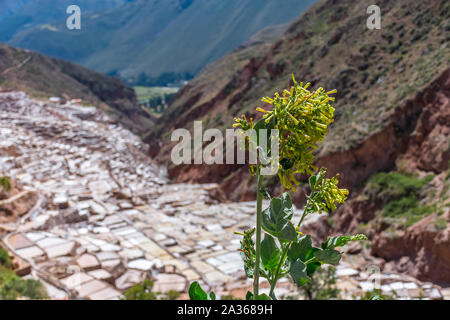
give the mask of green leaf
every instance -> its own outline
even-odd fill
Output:
[[[320,249],[312,246],[312,240],[311,236],[307,235],[299,239],[298,242],[292,244],[290,249],[288,252],[288,258],[292,261],[300,260],[304,263],[314,257],[314,253],[322,249]],[[306,272],[308,276],[312,275],[321,265],[321,263],[316,261],[310,261],[306,266]]]
[[[309,258],[313,256],[313,254],[312,239],[310,235],[308,235],[299,239],[298,242],[293,243],[290,248],[288,252],[288,256],[291,261],[297,261],[295,260],[300,259],[304,262],[308,260]]]
[[[281,198],[283,209],[285,216],[286,219],[290,220],[292,217],[294,212],[293,211],[292,201],[290,196],[288,192],[286,192],[282,194]]]
[[[277,237],[281,240],[292,241],[296,241],[298,237],[298,235],[295,229],[295,228],[291,222],[286,222],[286,224],[284,224],[280,231],[280,235]]]
[[[205,291],[202,289],[197,281],[194,281],[190,286],[189,290],[189,294],[190,300],[208,300],[208,297]]]
[[[307,275],[310,276],[319,268],[320,268],[321,264],[321,263],[316,261],[312,261],[307,264]],[[320,250],[319,248],[318,250]]]
[[[297,233],[294,226],[290,221],[293,215],[293,209],[291,199],[288,193],[284,193],[281,198],[274,198],[271,200],[269,208],[265,209],[262,213],[262,226],[265,231],[270,234],[280,239],[280,240],[295,241],[297,240]]]
[[[327,264],[336,265],[338,264],[341,258],[341,254],[339,251],[332,249],[327,249],[323,250],[319,250],[314,253],[314,255],[319,262]]]
[[[353,241],[367,240],[366,236],[362,234],[356,234],[358,235],[338,236],[328,238],[326,242],[322,243],[322,249],[333,249],[336,247],[341,247],[347,244],[348,242]]]
[[[249,290],[246,295],[246,300],[253,300],[253,292],[252,294]]]
[[[317,181],[317,177],[315,176],[311,176],[309,179],[309,184],[312,191],[313,189],[314,191],[315,187]]]
[[[212,300],[216,300],[216,296],[214,292],[212,290],[209,295],[211,301]]]
[[[309,280],[309,278],[307,274],[307,268],[305,264],[299,259],[291,263],[290,271],[289,272],[293,280],[298,287],[300,287],[307,283]]]
[[[265,294],[260,294],[259,296],[258,294],[258,299],[256,300],[272,300],[272,298]]]
[[[250,264],[246,261],[244,261],[245,265],[244,263],[244,270],[246,274],[247,277],[249,278],[253,278],[254,276],[254,266],[252,265],[248,265]]]
[[[267,234],[266,234],[261,244],[261,258],[262,264],[266,269],[270,271],[274,271],[277,267],[281,254],[281,252],[277,246],[273,237]]]

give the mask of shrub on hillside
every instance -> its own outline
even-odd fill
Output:
[[[151,280],[144,280],[143,282],[132,287],[126,291],[125,290],[124,296],[124,300],[156,300],[157,296],[154,292],[152,292],[154,284]]]
[[[3,176],[1,177],[0,178],[0,187],[4,189],[9,192],[11,189],[11,183],[8,177],[4,176]]]
[[[0,300],[14,300],[23,297],[31,299],[47,299],[48,295],[46,289],[43,285],[39,280],[29,279],[23,279],[17,276],[14,271],[6,267],[0,266]]]
[[[4,249],[0,247],[0,266],[6,267],[7,268],[11,268],[12,266],[12,261],[7,251]]]

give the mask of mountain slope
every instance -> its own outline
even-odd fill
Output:
[[[203,128],[231,128],[233,118],[244,114],[248,117],[259,117],[254,107],[263,106],[260,98],[289,87],[293,71],[299,81],[311,81],[313,89],[322,86],[328,90],[337,88],[336,119],[321,147],[317,150],[316,165],[327,167],[329,176],[341,173],[340,182],[350,190],[351,199],[330,217],[324,216],[310,227],[318,242],[330,234],[366,233],[371,241],[371,253],[380,260],[379,267],[386,271],[407,272],[423,280],[432,281],[448,286],[450,282],[450,257],[448,249],[450,245],[450,113],[450,18],[450,6],[448,1],[384,1],[382,5],[382,29],[370,31],[366,27],[366,1],[343,1],[324,0],[315,5],[292,24],[284,35],[271,46],[261,51],[251,52],[239,63],[234,62],[239,53],[234,52],[208,68],[176,94],[167,111],[146,137],[153,155],[169,166],[169,175],[173,180],[197,182],[221,181],[221,187],[231,199],[253,199],[256,182],[246,167],[235,165],[190,165],[174,166],[170,161],[170,151],[174,144],[169,141],[171,132],[176,128],[192,128],[193,120],[203,120]],[[292,197],[299,207],[304,203],[307,187],[301,187]],[[276,179],[266,178],[266,185],[276,194],[280,192]]]
[[[89,70],[66,61],[47,57],[31,51],[18,49],[0,44],[0,89],[19,90],[41,99],[47,99],[52,96],[65,96],[72,99],[79,98],[89,104],[96,106],[105,110],[115,118],[137,132],[141,132],[153,123],[147,114],[138,107],[134,91],[123,84],[121,80],[103,75]]]
[[[29,0],[5,0],[1,2],[0,3],[0,21],[10,16],[15,14],[29,2],[31,1]]]
[[[397,137],[408,136],[413,130],[417,113],[405,108],[405,114],[398,113],[408,100],[413,98],[449,67],[448,63],[450,52],[448,35],[442,30],[448,30],[448,6],[445,1],[429,1],[415,5],[412,0],[385,4],[383,11],[383,29],[371,31],[366,28],[366,1],[359,1],[352,6],[350,1],[340,1],[337,5],[332,1],[322,1],[303,14],[276,43],[262,54],[248,58],[246,65],[236,65],[233,71],[225,70],[223,65],[231,66],[226,61],[208,67],[209,75],[204,72],[180,91],[158,125],[149,132],[147,139],[151,144],[163,137],[162,148],[156,142],[153,154],[167,160],[172,144],[166,140],[174,128],[191,128],[193,120],[202,119],[211,127],[223,128],[231,126],[233,117],[242,115],[258,117],[255,107],[262,105],[260,98],[289,86],[292,71],[301,81],[310,81],[314,87],[323,86],[328,89],[338,88],[336,120],[318,153],[318,162],[330,166],[331,173],[342,172],[344,184],[351,188],[357,188],[375,171],[392,169],[401,150],[395,143],[386,150],[376,149],[360,151],[366,141],[374,139],[392,125]],[[235,177],[237,184],[225,184],[237,197],[246,195],[246,183],[236,186],[245,179],[242,170],[227,165],[222,168],[193,166],[188,168],[173,168],[173,176],[180,180],[203,181],[218,178],[211,172],[220,172],[220,179]],[[234,54],[228,56],[229,60],[233,60]],[[224,77],[215,76],[224,73]],[[379,160],[374,163],[372,157]]]
[[[238,46],[264,27],[289,22],[315,1],[285,0],[281,1],[273,0],[173,0],[163,1],[151,0],[147,1],[135,0],[109,10],[83,14],[81,31],[68,31],[65,26],[65,18],[43,23],[20,29],[8,39],[8,44],[38,51],[51,56],[67,59],[104,73],[119,73],[125,77],[136,77],[143,72],[152,77],[158,77],[165,73],[186,74],[195,74],[207,64],[217,59]]]

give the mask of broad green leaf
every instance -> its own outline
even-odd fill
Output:
[[[345,245],[349,242],[352,241],[367,240],[366,236],[362,234],[356,234],[358,235],[338,236],[328,238],[326,242],[322,243],[322,249],[333,249],[336,247],[341,247]]]
[[[293,213],[292,201],[290,196],[288,192],[286,192],[282,194],[281,198],[283,209],[285,215],[284,217],[288,220],[290,220],[292,218],[294,211]]]
[[[311,236],[307,235],[299,239],[299,242],[293,243],[288,253],[288,257],[291,261],[295,261],[298,259],[304,262],[309,260],[314,257],[314,253],[320,249],[312,246],[312,241]],[[318,267],[322,264],[316,261],[312,261],[307,264],[306,272],[308,276],[312,275]]]
[[[314,253],[314,255],[319,262],[333,265],[337,265],[339,262],[341,258],[341,254],[339,251],[332,249],[327,249],[323,250],[319,250]]]
[[[315,261],[313,261],[307,264],[307,272],[308,276],[311,276],[319,267],[320,269],[321,263],[316,261]]]
[[[270,203],[270,210],[276,214],[276,217],[287,219],[287,217],[283,215],[284,211],[283,205],[283,201],[279,198],[273,198]]]
[[[299,259],[291,263],[290,272],[289,272],[293,280],[298,287],[300,287],[307,283],[309,280],[309,278],[307,274],[307,268],[305,264]]]
[[[205,291],[202,289],[197,281],[196,281],[192,283],[189,289],[189,294],[190,300],[208,300],[208,297]]]
[[[288,252],[288,256],[291,261],[296,261],[294,260],[300,259],[304,262],[308,260],[313,255],[312,244],[312,240],[310,234],[299,239],[298,242],[293,243],[290,248]]]
[[[273,237],[267,234],[266,234],[261,244],[261,258],[262,264],[266,269],[270,271],[274,271],[277,267],[280,257],[281,253]]]
[[[292,241],[296,241],[298,237],[298,235],[293,224],[289,221],[283,225],[283,226],[280,231],[280,235],[277,237],[281,240]]]
[[[246,300],[253,300],[253,293],[249,291],[248,291],[246,295]]]
[[[265,231],[270,234],[280,239],[280,240],[295,241],[297,240],[297,233],[294,226],[290,221],[292,217],[293,213],[292,203],[290,197],[288,193],[284,193],[281,198],[272,198],[269,208],[265,209],[262,213],[262,226]]]
[[[211,301],[212,300],[216,300],[216,296],[214,292],[212,290],[209,295]]]

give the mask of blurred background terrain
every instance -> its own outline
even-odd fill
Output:
[[[175,195],[185,199],[170,187],[172,183],[189,193],[192,186],[199,186],[208,195],[204,207],[192,208],[180,201],[175,205],[164,198],[157,198],[166,219],[182,219],[172,224],[179,226],[196,216],[208,211],[210,203],[222,203],[243,215],[234,205],[253,201],[256,182],[244,165],[173,165],[170,160],[172,130],[179,128],[192,129],[194,120],[202,120],[204,128],[230,129],[234,116],[258,117],[255,107],[265,107],[260,98],[290,87],[292,72],[299,81],[311,82],[313,88],[337,89],[336,117],[327,137],[316,153],[317,166],[326,166],[330,176],[340,172],[342,184],[350,190],[350,200],[329,217],[322,217],[308,224],[317,242],[328,234],[361,233],[368,235],[370,241],[345,249],[367,258],[350,267],[359,270],[351,280],[343,280],[342,270],[337,270],[338,283],[348,283],[367,292],[361,272],[370,263],[378,265],[384,273],[413,277],[425,296],[443,298],[450,296],[450,170],[450,2],[443,0],[412,1],[378,1],[382,16],[381,30],[369,30],[366,25],[368,1],[332,0],[306,1],[208,0],[133,1],[129,0],[75,1],[82,8],[82,30],[67,31],[65,8],[74,1],[2,0],[0,6],[0,89],[5,95],[0,102],[1,112],[21,110],[29,117],[35,116],[18,108],[24,104],[41,108],[50,119],[72,119],[74,132],[91,132],[90,126],[99,123],[98,135],[107,142],[108,130],[101,125],[121,126],[140,136],[145,160],[127,151],[117,159],[102,149],[103,157],[110,157],[104,171],[111,172],[116,160],[135,164],[148,163],[168,170],[162,184]],[[11,179],[12,188],[0,187],[0,222],[9,224],[23,216],[37,200],[42,187],[12,175],[7,163],[13,159],[26,171],[21,159],[22,153],[13,145],[0,145],[0,174]],[[193,266],[182,275],[190,280],[194,273],[211,285],[217,268],[206,261],[219,239],[198,239],[214,242],[204,248],[194,243],[180,250],[179,245],[189,232],[180,227],[180,234],[164,236],[178,244],[163,246],[171,255],[176,247]],[[155,196],[139,193],[139,177],[152,185],[154,176],[143,178],[137,171],[130,174],[132,189],[118,183],[102,201],[117,204],[125,198],[140,210]],[[51,107],[43,107],[49,98],[62,106],[83,105],[86,111],[63,111],[56,117]],[[302,183],[293,198],[298,209],[303,206],[308,189],[305,177],[298,177]],[[66,124],[45,124],[59,129],[46,132],[50,139],[65,139]],[[112,273],[116,290],[123,291],[116,281],[133,267]],[[266,180],[266,187],[277,193],[282,192],[274,178]],[[28,183],[34,188],[14,202],[1,203],[24,192]],[[93,106],[110,117],[108,122],[88,107]],[[151,225],[153,219],[143,220],[137,213],[133,221]],[[231,228],[247,221],[243,218],[220,228]],[[4,116],[5,124],[21,120]],[[190,258],[191,250],[206,256]],[[409,290],[406,284],[400,284],[396,291]],[[430,281],[430,287],[421,287],[420,281]],[[23,98],[17,91],[26,92],[30,98]],[[120,194],[114,188],[131,189]],[[32,173],[35,178],[45,182],[42,176]],[[224,251],[231,243],[221,244]],[[224,288],[227,294],[236,289]],[[200,274],[204,268],[209,276]],[[4,234],[11,232],[5,225]],[[4,137],[10,137],[5,127]]]

